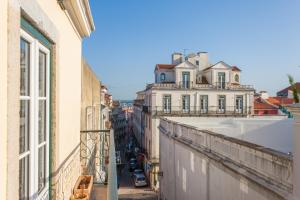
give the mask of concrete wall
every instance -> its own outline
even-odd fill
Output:
[[[201,130],[208,130],[217,133],[236,138],[253,143],[285,153],[293,152],[293,133],[294,129],[293,125],[294,121],[293,119],[288,119],[285,117],[272,117],[250,118],[216,118],[210,117],[206,118],[188,117],[170,117],[169,119],[185,124],[196,127]]]
[[[82,91],[81,96],[81,130],[99,130],[100,128],[100,117],[101,113],[100,112],[101,108],[100,101],[100,93],[101,85],[96,75],[92,70],[85,60],[83,60],[82,63],[82,80],[81,87]]]
[[[300,174],[298,170],[299,170],[300,166],[300,143],[299,145],[300,139],[300,106],[299,104],[295,104],[295,105],[288,106],[288,110],[292,113],[294,117],[294,122],[293,143],[293,167],[295,170],[293,174],[293,197],[289,199],[294,200],[300,200]]]
[[[162,120],[160,128],[160,170],[164,174],[160,179],[160,193],[162,199],[185,199],[189,200],[204,199],[216,200],[223,199],[245,199],[250,200],[254,199],[258,200],[265,199],[287,199],[291,196],[292,184],[291,174],[292,172],[292,163],[289,158],[276,152],[259,150],[257,146],[242,142],[238,140],[233,140],[212,133],[200,131],[194,128],[176,123],[166,120]],[[221,137],[213,139],[209,137]]]

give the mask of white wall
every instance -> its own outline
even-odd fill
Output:
[[[191,200],[207,199],[214,200],[226,199],[239,200],[270,200],[283,199],[269,190],[245,178],[239,174],[210,159],[203,154],[178,141],[162,133],[160,135],[160,169],[163,173],[163,177],[160,178],[160,193],[162,199],[173,200],[182,200],[180,199]]]
[[[156,80],[155,81],[156,83],[171,82],[175,82],[175,74],[173,70],[156,70],[155,72],[155,76]],[[161,81],[161,77],[160,77],[163,72],[166,76],[165,81]]]

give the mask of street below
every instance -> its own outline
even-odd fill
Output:
[[[118,181],[119,185],[118,194],[118,198],[121,200],[138,200],[136,199],[145,200],[156,200],[159,198],[158,197],[157,193],[152,190],[149,186],[150,185],[143,187],[135,187],[132,175],[132,172],[129,171],[129,166],[128,161],[125,156],[126,149],[126,145],[128,142],[128,137],[125,137],[125,139],[117,145],[117,151],[120,151],[121,157],[121,165],[118,165]]]

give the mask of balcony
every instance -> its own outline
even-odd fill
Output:
[[[242,117],[246,116],[251,113],[251,107],[245,107],[239,108],[232,106],[223,107],[215,106],[210,106],[206,108],[202,108],[198,106],[193,106],[185,108],[184,108],[180,106],[173,106],[168,108],[160,106],[157,106],[153,107],[148,109],[150,109],[153,116],[201,116],[205,117],[210,116],[237,116]]]
[[[93,175],[93,183],[94,185],[92,193],[92,199],[103,200],[112,200],[117,199],[117,179],[116,162],[115,153],[114,134],[114,130],[89,130],[85,131],[81,131],[80,138],[80,159],[82,170],[82,175]]]
[[[147,85],[147,89],[174,89],[172,90],[179,89],[205,89],[224,90],[254,90],[254,87],[251,85],[244,85],[227,82],[216,82],[212,84],[201,84],[195,83],[191,81],[187,81],[189,82],[170,83],[155,83],[149,84]]]

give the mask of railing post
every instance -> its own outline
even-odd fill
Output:
[[[118,198],[118,190],[117,173],[115,151],[114,135],[114,131],[112,130],[110,130],[110,144],[109,153],[108,178],[107,200],[117,200]]]

